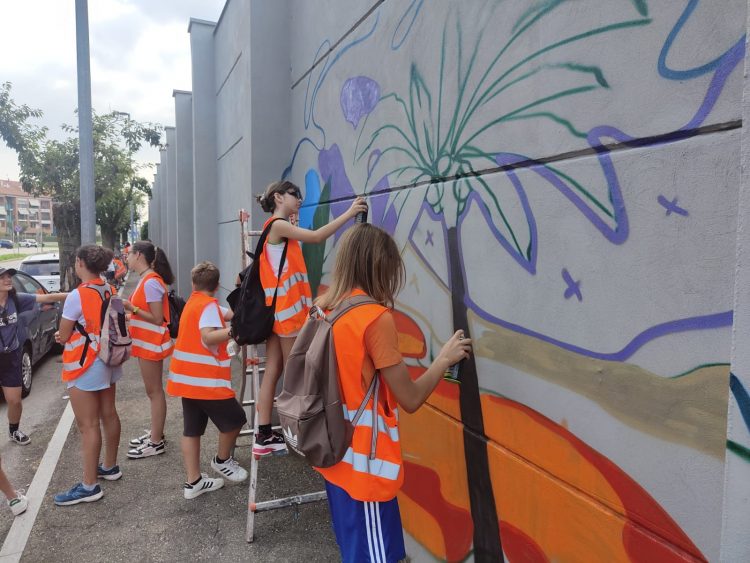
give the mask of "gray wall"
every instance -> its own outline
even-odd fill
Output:
[[[175,124],[177,203],[177,215],[176,228],[178,243],[178,247],[172,262],[176,279],[176,287],[178,294],[187,297],[192,291],[190,272],[195,263],[194,259],[195,243],[193,159],[192,96],[190,92],[176,91],[172,94],[175,99]]]

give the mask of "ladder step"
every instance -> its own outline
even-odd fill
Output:
[[[315,502],[324,500],[328,497],[325,491],[321,491],[312,493],[277,499],[255,503],[249,503],[248,509],[253,512],[258,512]]]

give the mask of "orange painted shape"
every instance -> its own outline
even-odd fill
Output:
[[[417,358],[423,358],[426,354],[426,345],[424,335],[416,322],[407,315],[395,309],[391,311],[398,333],[399,350],[404,357]]]
[[[539,546],[528,536],[518,529],[506,522],[500,522],[499,526],[501,537],[502,549],[508,560],[512,563],[520,562],[531,563],[549,563],[549,559]]]

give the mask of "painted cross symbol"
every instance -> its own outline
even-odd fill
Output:
[[[657,200],[666,210],[666,216],[670,216],[673,212],[679,215],[684,216],[688,216],[689,214],[687,210],[678,206],[677,201],[678,201],[676,196],[671,202],[666,199],[663,195],[659,195]]]
[[[561,273],[563,278],[567,285],[564,295],[565,299],[570,299],[574,294],[580,303],[582,300],[582,295],[580,287],[581,281],[574,281],[567,269],[563,268]]]
[[[429,245],[428,244],[434,247],[433,234],[432,232],[428,230],[427,233],[427,235],[425,245]]]

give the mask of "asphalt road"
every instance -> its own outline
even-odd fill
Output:
[[[61,421],[68,403],[66,390],[60,380],[60,356],[50,355],[37,364],[31,393],[25,401],[21,428],[33,439],[26,448],[6,441],[0,442],[0,454],[4,468],[14,486],[38,490],[38,513],[34,519],[32,502],[28,513],[17,518],[19,523],[11,530],[14,520],[9,509],[0,507],[0,534],[7,546],[19,541],[21,523],[31,530],[20,561],[109,561],[226,561],[293,562],[335,561],[339,558],[325,502],[256,514],[255,543],[249,544],[245,541],[248,483],[227,485],[221,490],[190,500],[184,500],[181,488],[184,478],[179,442],[182,428],[181,408],[177,400],[169,398],[166,428],[167,446],[165,455],[138,460],[126,459],[127,440],[141,433],[148,424],[148,405],[136,361],[126,362],[124,377],[117,386],[117,405],[122,424],[119,463],[125,476],[117,482],[103,481],[104,498],[98,502],[57,508],[52,501],[53,494],[67,489],[81,479],[79,448],[80,436],[74,422],[68,431]],[[260,460],[257,501],[322,490],[322,479],[294,454]],[[217,431],[210,424],[202,447],[202,470],[211,474],[210,459],[216,450]],[[251,438],[242,437],[234,455],[249,471]],[[57,428],[62,437],[59,460],[49,459],[54,447],[49,443]],[[234,385],[239,390],[241,368],[235,360]],[[48,487],[39,488],[40,478],[46,472],[51,473]],[[0,409],[0,421],[7,421],[4,403]],[[19,560],[17,556],[0,557],[0,562]],[[41,464],[46,451],[49,460]]]

